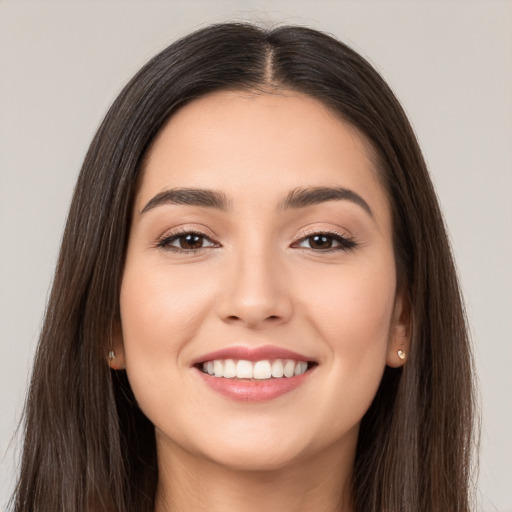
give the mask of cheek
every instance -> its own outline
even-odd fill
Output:
[[[316,309],[318,328],[322,330],[333,351],[343,348],[348,350],[352,349],[361,354],[367,350],[371,352],[378,348],[385,348],[388,338],[394,300],[394,282],[379,283],[370,276],[364,279],[350,274],[343,281],[342,285],[320,297],[310,306]]]
[[[200,317],[213,300],[211,287],[197,273],[175,271],[164,265],[138,265],[135,261],[126,265],[122,284],[120,302],[123,327],[123,335],[126,348],[131,349],[133,345],[143,345],[151,344],[157,346],[165,339],[165,344],[174,350],[179,344],[179,338],[186,338],[188,333],[197,325],[198,316]]]
[[[182,351],[194,336],[205,317],[211,311],[214,300],[212,287],[205,283],[201,284],[200,276],[174,270],[164,265],[139,265],[135,259],[126,263],[121,290],[120,303],[126,369],[132,387],[141,406],[173,395],[169,393],[151,393],[156,389],[165,390],[180,382],[183,369],[179,364]]]
[[[364,261],[332,268],[312,274],[303,281],[301,296],[303,309],[310,312],[311,321],[327,340],[333,351],[343,348],[364,352],[367,348],[371,351],[380,346],[385,345],[388,339],[394,304],[396,288],[396,277],[394,267],[394,260],[390,257],[383,257],[380,252],[372,261]]]
[[[306,300],[302,302],[303,310],[309,312],[310,323],[327,348],[326,363],[329,367],[329,381],[326,387],[329,391],[322,397],[326,413],[333,415],[333,403],[343,402],[343,407],[335,408],[338,412],[338,421],[345,422],[349,419],[343,416],[349,413],[353,422],[359,421],[370,405],[379,386],[386,363],[394,305],[396,284],[393,261],[390,265],[380,264],[369,268],[343,267],[320,280],[317,278],[314,293],[310,290]]]

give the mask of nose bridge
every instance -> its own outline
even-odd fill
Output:
[[[241,244],[233,249],[226,272],[226,281],[223,287],[223,292],[219,307],[219,313],[223,320],[231,322],[241,322],[251,327],[259,327],[270,323],[274,324],[284,322],[290,317],[292,308],[284,273],[284,263],[277,247],[272,244],[253,237],[250,243]]]

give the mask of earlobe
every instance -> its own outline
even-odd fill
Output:
[[[120,321],[117,321],[113,327],[111,337],[109,348],[107,355],[108,364],[112,370],[121,370],[125,369],[125,365],[124,346]]]
[[[397,368],[403,366],[407,361],[410,350],[412,326],[411,309],[410,302],[404,290],[397,294],[390,331],[387,357],[386,364],[390,367]]]

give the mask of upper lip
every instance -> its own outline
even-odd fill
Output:
[[[264,360],[287,359],[298,361],[315,362],[312,358],[281,347],[269,345],[259,346],[260,347],[233,346],[220,349],[203,355],[193,360],[192,365],[195,365],[209,361],[216,360],[227,359],[255,361]]]

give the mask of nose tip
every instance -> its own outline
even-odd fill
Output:
[[[218,315],[225,322],[233,324],[240,324],[253,329],[275,326],[287,322],[292,314],[292,302],[288,291],[290,287],[284,286],[284,280],[276,278],[280,274],[278,266],[253,257],[251,266],[231,267],[230,274],[225,283],[223,294],[218,304]]]

